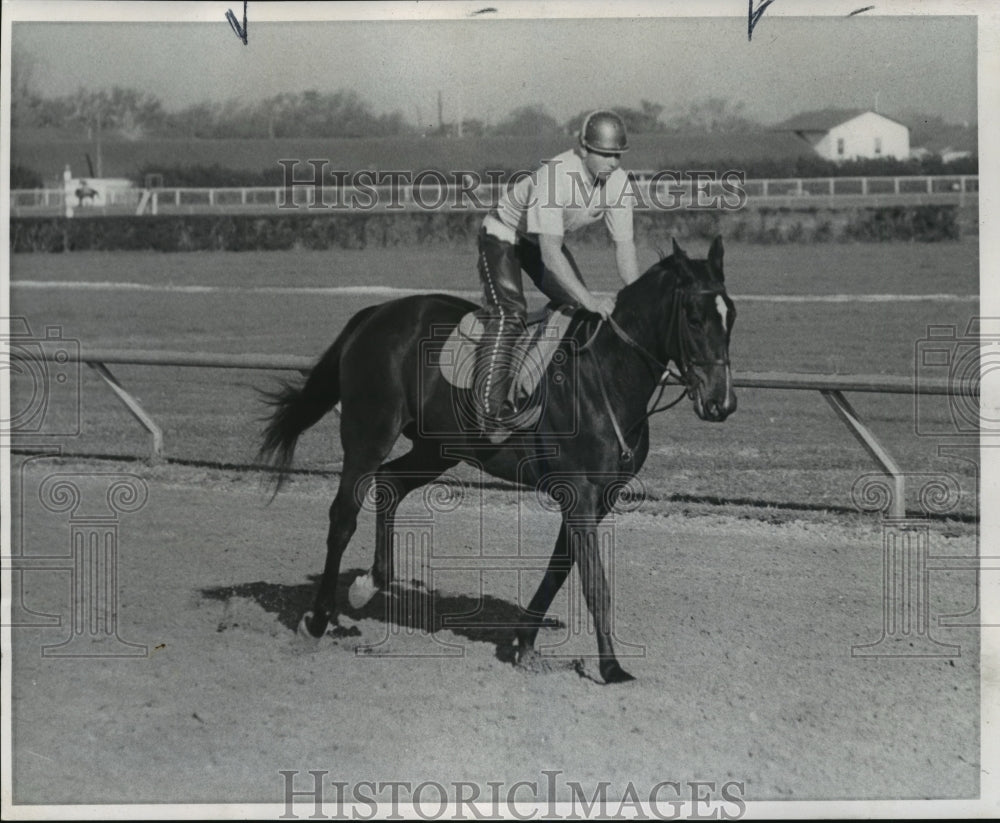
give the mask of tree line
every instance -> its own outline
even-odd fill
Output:
[[[520,105],[492,124],[477,118],[465,118],[459,123],[442,119],[434,126],[417,126],[398,111],[380,114],[373,111],[371,105],[354,90],[285,92],[254,101],[201,102],[171,112],[152,94],[121,86],[97,90],[81,87],[74,93],[48,98],[35,91],[31,59],[20,59],[11,66],[11,126],[16,129],[49,129],[74,132],[88,139],[117,136],[129,139],[154,138],[223,139],[270,138],[330,138],[420,136],[464,137],[575,135],[589,110],[581,111],[561,122],[542,104]],[[667,112],[662,104],[643,99],[638,106],[612,106],[623,118],[630,133],[716,134],[761,133],[770,128],[749,115],[743,102],[710,96],[692,101],[683,108]],[[911,144],[968,142],[967,135],[975,132],[975,124],[952,125],[939,116],[909,110],[899,117],[911,127]]]
[[[582,111],[561,122],[541,104],[518,106],[494,123],[468,117],[459,123],[441,120],[435,127],[416,126],[398,110],[384,115],[377,112],[354,90],[285,92],[255,101],[202,102],[173,111],[167,110],[155,95],[125,87],[97,90],[82,88],[71,94],[48,98],[36,93],[24,78],[12,77],[11,127],[76,131],[89,139],[114,136],[135,139],[152,137],[202,139],[281,138],[336,138],[410,136],[538,136],[576,133],[587,111]],[[764,129],[759,123],[746,116],[743,105],[720,98],[709,98],[691,103],[685,110],[665,119],[662,105],[643,99],[638,107],[615,107],[632,133],[671,132],[721,133]]]

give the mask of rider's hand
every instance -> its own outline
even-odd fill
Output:
[[[601,316],[605,320],[609,319],[614,310],[616,301],[614,296],[604,296],[606,297],[594,298],[589,310]]]

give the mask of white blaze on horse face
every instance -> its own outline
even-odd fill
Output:
[[[723,330],[727,329],[727,316],[728,310],[725,301],[721,295],[716,295],[716,305],[721,317]]]

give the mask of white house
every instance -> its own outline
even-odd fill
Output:
[[[906,125],[872,111],[827,109],[798,115],[776,126],[774,130],[791,132],[810,145],[822,157],[836,161],[842,161],[863,158],[883,158],[906,159],[910,156],[909,129]]]

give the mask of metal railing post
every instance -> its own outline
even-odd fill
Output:
[[[905,518],[905,478],[898,465],[889,453],[879,442],[871,431],[861,420],[858,414],[839,390],[820,390],[821,394],[876,463],[892,478],[894,490],[890,508],[892,518]]]
[[[88,362],[88,366],[97,372],[131,413],[151,435],[152,439],[150,461],[154,463],[161,461],[163,456],[163,436],[160,428],[139,403],[121,384],[103,362]]]

